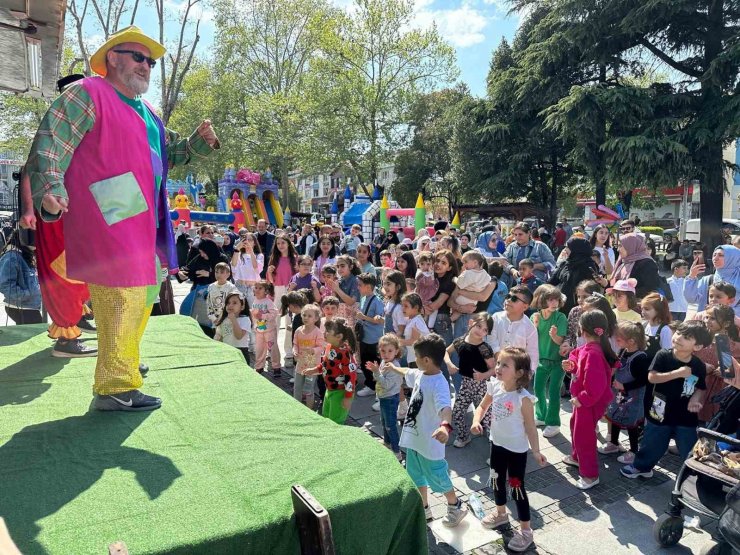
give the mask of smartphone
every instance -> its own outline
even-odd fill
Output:
[[[724,379],[735,379],[735,372],[729,337],[724,334],[717,334],[715,337],[715,341],[720,370],[721,374]]]
[[[700,264],[704,264],[704,256],[702,252],[695,252],[694,255],[694,259],[695,263]]]

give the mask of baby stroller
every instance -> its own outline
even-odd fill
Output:
[[[699,515],[719,521],[718,529],[720,537],[702,550],[705,555],[728,555],[740,549],[740,440],[725,434],[737,434],[740,414],[740,390],[728,386],[712,399],[720,404],[720,410],[706,427],[698,429],[698,441],[691,456],[683,464],[677,476],[667,512],[659,517],[653,528],[654,537],[661,546],[669,547],[678,543],[683,535],[684,523],[682,512],[685,508]]]

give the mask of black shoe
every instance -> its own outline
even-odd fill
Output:
[[[282,372],[281,369],[273,369],[273,377],[280,377],[282,376]]]
[[[84,331],[92,333],[97,333],[97,329],[93,322],[82,317],[77,324],[78,328]]]
[[[140,363],[139,366],[139,371],[143,379],[145,377],[149,371],[149,367],[146,365],[142,363]]]
[[[93,357],[98,355],[98,349],[87,347],[78,339],[69,340],[58,338],[52,351],[52,356],[60,358],[72,358]]]
[[[93,403],[93,407],[97,410],[104,411],[148,411],[157,409],[161,407],[162,402],[160,398],[155,397],[143,394],[138,389],[112,395],[95,395]]]

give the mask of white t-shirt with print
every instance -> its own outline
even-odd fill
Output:
[[[440,412],[444,409],[451,407],[451,400],[448,382],[442,373],[427,375],[418,369],[409,369],[405,376],[405,380],[408,386],[412,388],[408,412],[401,432],[400,446],[408,449],[412,449],[429,460],[443,460],[445,456],[445,445],[431,437],[435,430],[439,427],[441,420]]]
[[[239,348],[249,348],[249,333],[251,330],[251,321],[249,317],[245,316],[241,316],[237,318],[237,322],[240,328],[246,332],[241,339],[237,339],[234,335],[233,326],[231,322],[228,318],[217,326],[217,334],[221,337],[221,341],[226,344]]]
[[[407,341],[412,338],[412,330],[418,329],[422,337],[423,336],[428,335],[430,331],[422,316],[421,315],[417,315],[407,323],[404,330],[404,337]],[[415,362],[416,358],[413,345],[406,346],[407,360],[408,363]]]
[[[492,376],[487,383],[487,394],[492,397],[491,412],[490,440],[496,445],[503,447],[512,452],[523,453],[528,451],[529,447],[528,438],[526,434],[522,412],[522,402],[524,398],[529,398],[533,404],[536,403],[536,397],[524,389],[509,392],[505,390],[501,381]]]

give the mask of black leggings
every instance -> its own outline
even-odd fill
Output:
[[[640,427],[626,429],[628,434],[630,449],[632,453],[636,454],[638,450],[639,438],[641,431]],[[619,436],[620,432],[623,428],[616,424],[611,423],[610,428],[610,444],[619,445]]]
[[[372,371],[366,369],[365,364],[370,361],[380,363],[380,358],[378,354],[378,343],[368,344],[361,341],[359,350],[360,360],[360,364],[365,380],[364,385],[370,389],[375,390],[376,385]]]
[[[490,463],[492,471],[497,475],[493,481],[494,497],[497,506],[504,506],[507,501],[506,485],[508,473],[508,481],[512,491],[512,497],[516,503],[518,520],[526,522],[531,520],[528,498],[524,485],[524,480],[526,468],[527,452],[521,453],[513,452],[503,447],[491,443]]]

